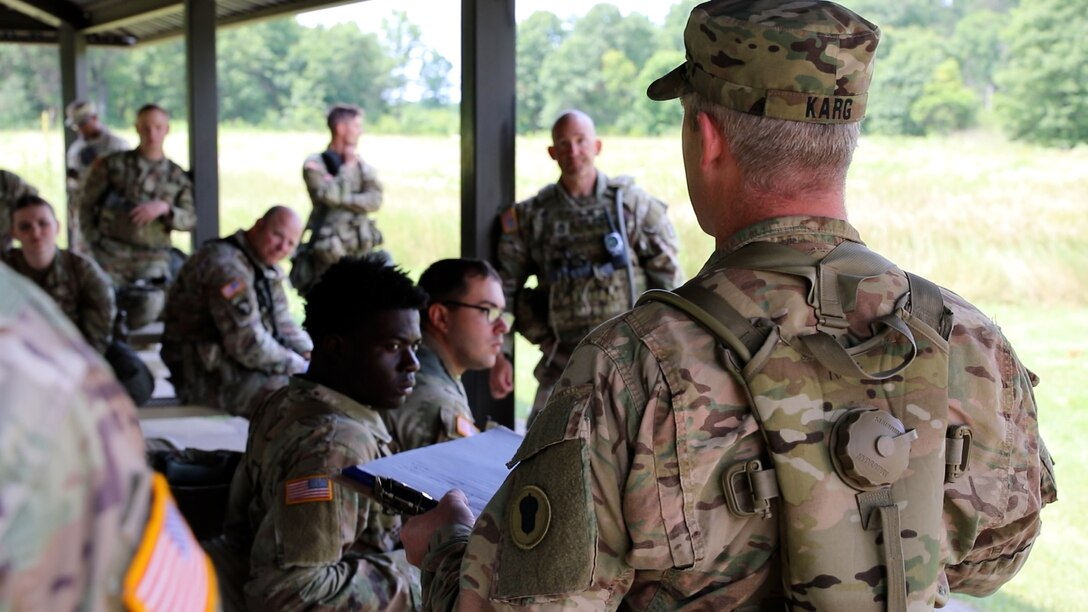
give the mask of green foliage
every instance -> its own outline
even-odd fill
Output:
[[[988,107],[994,86],[993,80],[995,71],[1003,58],[1005,48],[1000,35],[1003,22],[1006,17],[992,10],[981,10],[967,14],[957,23],[951,44],[951,48],[962,70],[965,83],[984,101],[984,105]]]
[[[1085,35],[1088,30],[1088,0],[1035,0],[1023,4],[1012,12],[1010,22],[1002,35],[1009,46],[1007,58],[996,76],[999,91],[995,99],[995,106],[1004,127],[1013,138],[1055,146],[1070,146],[1088,141],[1088,46],[1085,42]]]
[[[932,30],[911,27],[899,29],[891,28],[884,31],[880,49],[881,57],[877,63],[869,94],[868,108],[864,125],[867,132],[878,134],[901,135],[923,135],[926,129],[912,118],[911,109],[924,93],[937,68],[948,56],[942,39]]]
[[[555,14],[545,11],[537,11],[532,14],[519,25],[516,38],[517,50],[516,64],[517,68],[517,124],[519,133],[527,133],[549,128],[548,119],[542,116],[547,90],[546,83],[537,75],[545,59],[556,51],[567,35],[562,22]]]
[[[973,125],[978,107],[977,97],[964,85],[958,61],[950,58],[938,65],[931,80],[925,85],[922,96],[911,105],[910,112],[911,120],[928,134],[941,134],[964,129]]]

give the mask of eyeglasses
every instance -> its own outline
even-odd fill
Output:
[[[508,329],[512,329],[513,321],[513,315],[504,311],[503,309],[497,306],[485,306],[450,300],[441,302],[445,305],[449,306],[471,308],[485,313],[487,322],[493,324],[501,320]]]

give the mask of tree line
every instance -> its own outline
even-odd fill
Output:
[[[966,129],[983,122],[995,124],[1012,138],[1054,146],[1071,146],[1088,141],[1088,48],[1082,37],[1088,30],[1088,0],[842,0],[844,4],[880,25],[883,31],[864,130],[868,133],[898,135],[940,134]],[[324,109],[333,102],[352,101],[366,109],[373,130],[405,133],[455,133],[459,125],[456,104],[451,102],[450,61],[424,43],[420,30],[402,10],[384,19],[380,33],[363,33],[356,24],[304,27],[291,17],[222,30],[218,35],[220,120],[228,124],[283,128],[309,128],[322,124]],[[578,106],[593,116],[603,134],[655,135],[677,130],[681,110],[678,104],[650,102],[644,95],[646,84],[683,61],[683,27],[695,0],[682,0],[673,5],[660,26],[639,13],[623,14],[615,4],[597,4],[581,17],[564,19],[548,11],[537,11],[517,25],[517,119],[519,133],[543,132],[561,109]],[[133,110],[154,99],[184,118],[184,55],[181,40],[130,48],[89,50],[91,94],[112,124],[130,124]],[[55,47],[0,44],[0,127],[36,125],[42,111],[57,108],[59,81]]]

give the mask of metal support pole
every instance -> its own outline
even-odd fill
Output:
[[[192,236],[194,248],[205,241],[219,236],[219,191],[217,133],[218,123],[216,57],[216,4],[214,0],[185,0],[185,23],[187,70],[190,170],[194,185],[194,198],[197,214],[197,224]]]

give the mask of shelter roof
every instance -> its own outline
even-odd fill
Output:
[[[184,35],[185,0],[0,0],[0,42],[47,43],[58,43],[60,29],[65,23],[86,35],[87,43],[93,45],[130,45]],[[217,26],[222,26],[350,3],[354,0],[215,0]]]

